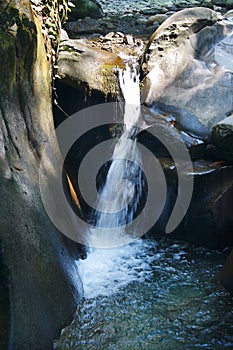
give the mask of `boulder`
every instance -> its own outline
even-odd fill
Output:
[[[97,18],[102,18],[104,14],[100,5],[97,1],[93,0],[74,0],[72,1],[75,6],[71,8],[71,12],[69,16],[69,20],[74,21],[78,19],[82,19],[86,17]]]
[[[183,220],[177,228],[169,234],[169,238],[182,240],[198,246],[205,247],[209,249],[222,249],[229,246],[232,246],[233,242],[232,232],[233,228],[233,205],[232,201],[233,191],[233,170],[232,166],[228,166],[223,162],[215,162],[203,160],[199,160],[193,161],[193,171],[191,172],[186,170],[186,163],[180,160],[182,167],[183,175],[188,178],[193,177],[194,183],[192,198],[190,205]],[[161,164],[167,180],[167,200],[162,214],[155,226],[150,232],[153,237],[161,233],[163,235],[169,218],[174,207],[177,196],[178,183],[176,165],[173,160],[166,158],[159,158]]]
[[[149,19],[147,21],[147,25],[150,26],[154,24],[154,22],[159,22],[157,23],[161,24],[169,17],[165,14],[156,14],[156,15],[149,17]]]
[[[178,125],[184,130],[204,139],[210,140],[212,130],[217,123],[227,117],[233,109],[232,88],[232,76],[233,72],[231,63],[233,58],[232,53],[233,38],[231,34],[233,27],[231,20],[219,21],[220,17],[218,13],[206,8],[192,8],[180,11],[166,20],[151,37],[147,46],[143,60],[142,67],[145,76],[142,97],[143,102],[148,105],[156,104],[166,112],[174,114]]]
[[[67,84],[75,87],[79,87],[81,83],[85,83],[90,90],[94,89],[102,92],[106,95],[111,94],[115,95],[119,94],[119,86],[116,70],[117,67],[124,67],[124,63],[120,57],[113,53],[93,47],[88,40],[70,40],[61,41],[58,62],[58,74],[61,80]]]

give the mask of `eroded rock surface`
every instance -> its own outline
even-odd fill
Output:
[[[143,101],[149,105],[155,103],[164,110],[175,115],[177,122],[181,128],[195,135],[205,139],[211,140],[211,132],[217,123],[228,116],[233,109],[232,87],[232,67],[230,63],[233,58],[232,51],[233,41],[232,37],[233,23],[229,20],[219,21],[219,15],[210,9],[196,8],[181,11],[167,19],[152,36],[149,42],[144,59],[143,65],[146,75],[143,93]]]

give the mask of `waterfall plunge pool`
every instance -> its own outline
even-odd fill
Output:
[[[63,330],[61,337],[55,342],[55,349],[60,350],[70,349],[75,350],[176,350],[207,349],[233,349],[233,319],[232,298],[227,292],[216,285],[215,279],[225,260],[227,252],[223,253],[192,247],[187,244],[163,239],[158,242],[140,239],[135,242],[125,246],[112,249],[94,249],[88,254],[87,259],[77,262],[84,287],[84,298],[78,309],[74,320],[70,326]]]

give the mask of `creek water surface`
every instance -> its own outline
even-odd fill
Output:
[[[228,293],[215,284],[215,278],[226,257],[225,254],[198,248],[193,248],[186,244],[163,240],[157,241],[140,239],[135,242],[125,246],[112,249],[93,249],[86,259],[77,262],[84,287],[84,298],[71,325],[63,331],[62,335],[55,345],[58,350],[68,349],[75,350],[131,350],[135,349],[146,350],[158,350],[221,349],[233,349],[233,318],[232,299]]]

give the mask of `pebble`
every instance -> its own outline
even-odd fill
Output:
[[[147,20],[147,25],[149,26],[153,25],[154,22],[158,22],[160,24],[164,22],[168,17],[167,14],[156,14],[156,15],[149,17],[148,22]]]
[[[134,40],[132,36],[133,35],[125,35],[125,40],[128,45],[133,46],[134,46]]]

